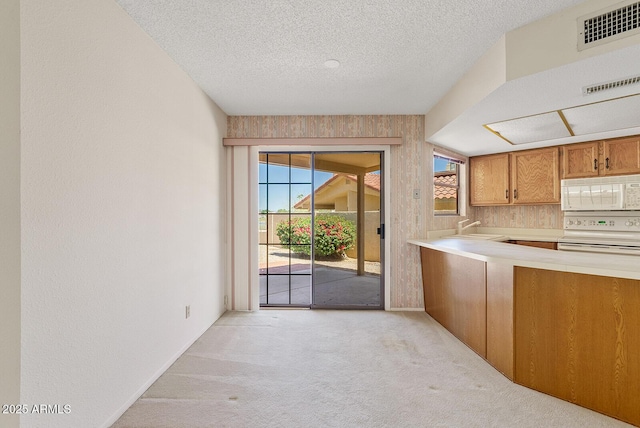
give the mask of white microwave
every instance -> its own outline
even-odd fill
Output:
[[[627,176],[583,178],[577,179],[566,179],[561,181],[561,210],[566,211],[596,211],[619,210],[640,210],[640,175],[629,175]]]

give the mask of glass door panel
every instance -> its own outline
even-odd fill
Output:
[[[381,152],[340,153],[314,153],[314,196],[315,254],[313,266],[313,308],[383,308],[383,284],[381,280],[381,237],[378,233],[381,223],[382,178],[381,173]]]
[[[310,306],[311,296],[311,216],[309,207],[303,208],[299,203],[303,196],[310,193],[312,187],[311,176],[311,155],[307,153],[261,153],[259,157],[259,223],[260,305],[265,306]]]

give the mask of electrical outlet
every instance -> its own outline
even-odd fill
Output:
[[[413,198],[416,199],[420,199],[420,190],[418,189],[414,189],[413,192]]]
[[[190,316],[190,305],[186,305],[188,306],[185,306],[185,319],[188,319]]]

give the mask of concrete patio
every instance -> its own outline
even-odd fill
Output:
[[[357,276],[357,260],[346,258],[341,260],[316,260],[313,274],[315,291],[313,306],[322,306],[377,307],[381,306],[380,279],[380,262],[365,262],[365,275]],[[311,267],[310,260],[294,256],[290,258],[281,254],[279,247],[269,247],[268,290],[267,300],[267,275],[260,275],[260,303],[272,305],[302,305],[307,306],[311,304]],[[261,273],[267,273],[266,263],[261,263]],[[291,281],[291,290],[288,289]]]

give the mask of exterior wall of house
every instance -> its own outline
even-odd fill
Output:
[[[226,166],[222,139],[226,131],[226,116],[114,1],[99,0],[20,1],[21,48],[22,194],[22,340],[21,403],[69,404],[70,414],[32,414],[22,417],[22,427],[108,427],[139,397],[154,380],[224,312]],[[185,317],[185,305],[191,305],[190,318]]]
[[[0,285],[0,404],[20,404],[21,308],[20,288],[21,282],[20,201],[20,13],[20,0],[3,0],[0,5],[0,102]],[[19,426],[19,416],[0,413],[0,426],[11,428]]]
[[[349,211],[349,200],[348,196],[343,196],[345,197],[339,197],[335,199],[335,210],[341,212],[345,211]]]

